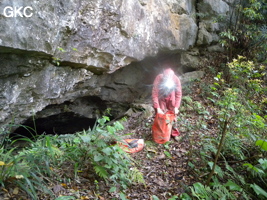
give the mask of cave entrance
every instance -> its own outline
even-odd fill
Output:
[[[87,118],[73,112],[63,112],[65,113],[61,113],[45,117],[46,118],[39,118],[35,120],[31,119],[29,119],[23,124],[13,132],[12,136],[17,137],[27,137],[31,138],[36,135],[49,134],[55,135],[56,134],[60,135],[61,134],[70,134],[85,130],[88,130],[89,128],[93,128],[96,122],[96,118]]]

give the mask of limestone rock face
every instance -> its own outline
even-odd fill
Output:
[[[118,68],[129,64],[133,61],[141,60],[148,56],[155,56],[161,49],[176,50],[178,49],[185,50],[194,45],[197,35],[197,25],[191,15],[194,11],[193,0],[185,1],[158,0],[152,1],[120,0],[96,0],[90,1],[84,0],[56,1],[52,0],[42,1],[18,0],[12,3],[8,0],[4,0],[0,5],[0,11],[3,15],[0,19],[1,28],[0,33],[0,46],[6,47],[44,53],[49,56],[53,56],[72,63],[78,63],[85,67],[94,68],[98,70],[111,72]],[[10,6],[14,9],[15,8],[30,6],[33,10],[27,9],[27,15],[33,14],[31,17],[4,17],[4,11],[6,6]],[[58,47],[62,48],[65,52],[59,51]],[[78,51],[72,51],[73,47]],[[1,52],[6,50],[1,48]],[[6,13],[11,11],[9,8]]]
[[[200,18],[199,29],[197,44],[198,45],[205,45],[203,46],[211,45],[219,41],[219,38],[217,34],[220,33],[222,24],[217,23],[219,22],[214,22],[214,19],[216,19],[216,17],[220,17],[225,16],[229,14],[229,6],[225,1],[221,0],[200,0],[198,3],[198,13]]]
[[[229,11],[229,7],[227,3],[225,1],[221,0],[202,0],[200,1],[199,10],[200,12],[207,13],[214,15],[214,16],[223,14],[223,15],[227,13]]]
[[[34,115],[40,118],[65,112],[73,113],[90,118],[95,118],[100,115],[102,111],[108,107],[113,109],[113,113],[116,117],[122,112],[128,110],[131,103],[141,103],[149,101],[153,80],[159,71],[160,65],[158,61],[159,54],[166,60],[171,58],[173,62],[168,62],[181,73],[179,66],[184,64],[188,66],[195,65],[198,59],[193,57],[198,55],[186,52],[194,47],[198,38],[202,37],[202,41],[198,40],[200,45],[207,45],[217,40],[206,33],[211,31],[216,32],[218,27],[210,23],[210,19],[205,21],[205,29],[199,31],[196,20],[196,8],[203,9],[211,9],[214,15],[227,12],[227,6],[218,7],[224,5],[221,0],[204,0],[202,7],[197,5],[195,0],[70,0],[48,0],[44,1],[20,0],[13,1],[3,0],[0,3],[0,125],[3,129],[10,124],[20,124]]]

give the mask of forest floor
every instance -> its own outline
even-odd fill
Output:
[[[178,127],[180,131],[180,138],[173,138],[165,144],[158,144],[153,141],[152,137],[151,128],[154,120],[154,116],[144,119],[140,118],[141,113],[127,119],[128,126],[125,131],[131,131],[133,138],[141,138],[145,140],[145,146],[143,150],[137,153],[131,154],[132,158],[136,161],[136,166],[144,176],[145,184],[139,184],[133,185],[123,192],[126,198],[132,200],[168,200],[183,193],[194,183],[201,179],[194,172],[191,164],[192,156],[192,151],[198,150],[200,147],[199,139],[200,135],[215,135],[216,131],[214,127],[211,111],[209,117],[204,119],[207,127],[202,128],[200,123],[203,118],[203,114],[200,114],[193,109],[185,109],[181,112],[183,116],[182,120],[178,120]],[[68,183],[59,183],[56,185],[51,183],[51,188],[55,195],[59,197],[62,196],[62,200],[72,199],[63,196],[71,196],[81,200],[90,199],[108,200],[109,199],[122,199],[119,192],[109,192],[110,186],[98,177],[95,177],[87,174],[81,173],[74,177],[73,169],[68,172],[67,169],[62,169],[64,173],[69,174],[70,180]],[[0,199],[7,200],[30,200],[27,194],[15,185],[10,184],[0,190]],[[192,84],[188,89],[192,91],[189,95],[193,102],[198,101],[203,107],[207,106],[201,94],[199,81]],[[40,194],[40,200],[50,199],[43,194]]]

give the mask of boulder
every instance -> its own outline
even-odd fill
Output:
[[[180,78],[180,79],[182,83],[182,85],[184,85],[192,81],[203,78],[204,76],[204,71],[192,71],[194,72],[190,72],[183,74]]]
[[[211,17],[218,17],[220,15],[226,15],[229,11],[229,7],[227,3],[222,0],[200,0],[198,3],[198,9],[199,13],[205,14],[203,16],[203,18],[207,18],[211,19]]]

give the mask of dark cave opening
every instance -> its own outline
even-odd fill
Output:
[[[50,134],[55,135],[66,134],[70,134],[85,130],[88,130],[89,128],[93,128],[95,124],[97,119],[95,118],[87,118],[83,116],[77,114],[73,112],[63,112],[65,113],[61,113],[49,116],[44,118],[40,118],[33,120],[34,119],[29,119],[18,128],[11,134],[11,138],[15,138],[24,137],[32,138],[37,135],[41,135],[43,134],[45,135]]]
[[[120,69],[115,73],[112,76],[115,81],[110,81],[104,84],[101,89],[101,94],[98,96],[82,96],[72,101],[66,101],[60,104],[55,104],[49,105],[42,110],[36,113],[36,118],[34,121],[32,117],[28,119],[12,133],[12,136],[19,137],[21,135],[27,137],[32,137],[32,135],[38,135],[49,134],[53,135],[58,134],[70,134],[85,130],[87,130],[95,125],[96,121],[96,117],[104,114],[107,108],[111,109],[110,114],[113,116],[111,120],[119,117],[129,109],[132,102],[149,102],[151,93],[153,80],[158,74],[162,72],[162,66],[167,65],[173,68],[177,74],[181,75],[185,72],[189,72],[195,70],[188,67],[184,69],[181,66],[181,56],[179,52],[163,52],[154,57],[148,57],[140,62],[134,62],[127,68]],[[130,80],[126,81],[127,74],[131,76]],[[128,93],[130,95],[123,95]],[[122,101],[121,98],[125,98]]]

